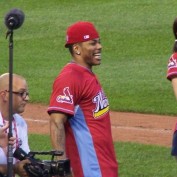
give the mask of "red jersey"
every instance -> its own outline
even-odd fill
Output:
[[[171,81],[171,80],[173,77],[177,77],[177,53],[173,53],[175,54],[172,54],[168,62],[167,78],[167,79]],[[177,128],[177,122],[175,126],[174,132],[176,132]]]
[[[53,87],[53,92],[50,101],[50,105],[48,109],[48,113],[55,111],[63,112],[71,116],[67,122],[65,126],[66,138],[66,151],[67,155],[71,162],[71,166],[75,177],[118,177],[118,166],[114,150],[113,142],[112,137],[109,110],[109,105],[107,97],[106,97],[102,88],[94,73],[90,70],[86,68],[75,63],[68,63],[63,69],[59,75],[54,82]]]
[[[167,79],[171,80],[172,78],[172,77],[176,76],[177,78],[177,53],[173,53],[175,54],[172,54],[168,62]]]

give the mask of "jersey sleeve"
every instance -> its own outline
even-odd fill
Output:
[[[59,75],[54,82],[53,87],[53,89],[50,100],[50,104],[47,111],[50,115],[53,112],[60,112],[68,114],[72,116],[73,114],[74,116],[74,107],[76,103],[77,94],[78,86],[78,82],[76,78],[75,80],[76,76],[75,78],[73,74],[70,70],[70,72],[65,72]]]
[[[168,62],[167,71],[167,79],[171,81],[173,77],[177,77],[177,54],[173,54],[170,58]]]

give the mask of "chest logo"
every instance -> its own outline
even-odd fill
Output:
[[[93,111],[93,116],[94,118],[98,118],[103,115],[109,111],[109,105],[108,100],[103,91],[100,91],[93,99],[93,103],[97,104],[96,105],[95,109]]]

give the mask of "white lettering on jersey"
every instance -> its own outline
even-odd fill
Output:
[[[104,93],[103,92],[104,91],[99,92],[93,99],[93,103],[97,104],[96,105],[95,110],[93,110],[93,114],[94,118],[97,118],[101,116],[109,111],[109,105],[108,100]]]
[[[70,94],[69,87],[65,87],[63,90],[63,95],[59,95],[56,99],[57,102],[64,103],[73,104],[73,95]]]

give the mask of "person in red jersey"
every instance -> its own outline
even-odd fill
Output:
[[[177,17],[174,21],[173,26],[173,33],[175,37],[175,41],[173,49],[173,53],[170,58],[168,62],[167,79],[171,81],[173,89],[176,99],[177,99]],[[177,161],[177,122],[174,129],[173,139],[172,140],[172,144],[171,155],[175,157]]]
[[[53,148],[55,149],[64,151],[64,155],[60,159],[70,158],[71,163],[71,169],[74,177],[118,177],[118,165],[115,154],[111,131],[109,108],[109,103],[104,91],[96,76],[92,71],[92,67],[101,64],[101,58],[102,46],[100,42],[100,37],[95,27],[92,23],[85,21],[79,21],[68,27],[66,34],[66,42],[65,47],[69,49],[72,59],[69,63],[65,65],[56,79],[53,84],[53,89],[48,110],[50,117],[50,124],[51,140]]]

